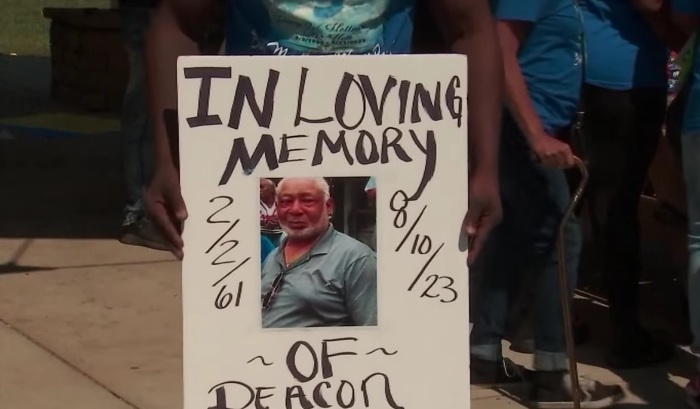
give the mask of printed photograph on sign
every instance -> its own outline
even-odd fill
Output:
[[[374,177],[290,177],[282,179],[260,178],[260,211],[262,328],[299,328],[322,327],[377,326],[377,283],[376,224],[374,202],[376,183]]]
[[[183,227],[184,256],[182,263],[184,409],[247,409],[266,408],[469,409],[469,368],[469,279],[466,249],[459,245],[464,236],[463,221],[468,208],[467,61],[463,55],[404,56],[293,56],[279,57],[211,56],[183,57],[178,60],[179,177],[188,216]]]

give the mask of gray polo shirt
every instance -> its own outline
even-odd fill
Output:
[[[284,274],[280,289],[271,302],[269,310],[262,310],[262,324],[264,328],[314,327],[331,326],[377,326],[377,293],[376,270],[377,264],[376,253],[367,246],[351,237],[337,231],[331,226],[308,252],[286,268],[283,258],[283,243],[266,258],[262,268],[262,298],[269,292],[276,277],[280,274]]]

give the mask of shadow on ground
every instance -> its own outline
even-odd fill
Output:
[[[678,384],[679,380],[673,381],[672,377],[687,379],[694,375],[695,357],[679,347],[674,357],[671,361],[651,367],[628,370],[618,370],[609,368],[605,361],[610,338],[611,329],[608,320],[608,311],[606,307],[590,300],[580,299],[576,304],[576,310],[585,317],[592,330],[592,339],[584,346],[577,348],[577,361],[581,364],[608,369],[626,383],[630,393],[634,395],[646,403],[645,407],[658,408],[683,407],[685,396],[682,386]],[[667,314],[672,314],[676,312],[661,308],[650,314],[651,305],[647,305],[644,309],[645,322],[654,328],[663,330],[669,334],[673,334],[683,330],[675,320],[670,320],[664,325],[659,324]],[[619,408],[630,408],[640,404],[624,403],[614,407]]]
[[[118,135],[83,136],[66,138],[38,138],[27,135],[17,135],[11,140],[0,140],[0,182],[3,192],[0,202],[0,237],[9,238],[116,238],[119,229],[121,206],[125,199]]]
[[[0,87],[2,97],[0,99],[0,118],[20,116],[53,110],[57,106],[50,99],[51,63],[49,56],[14,56],[0,54]]]
[[[595,248],[588,248],[586,260],[582,265],[583,270],[579,294],[586,298],[576,299],[575,310],[591,327],[592,340],[586,345],[577,349],[577,359],[579,363],[602,368],[607,368],[626,383],[630,392],[646,403],[644,407],[657,408],[684,407],[685,395],[681,385],[695,373],[695,363],[697,358],[688,352],[686,347],[691,341],[683,284],[679,279],[680,272],[673,271],[668,255],[658,246],[652,248],[648,241],[642,253],[644,267],[640,285],[640,319],[646,327],[663,333],[678,346],[674,358],[668,362],[645,368],[626,370],[618,370],[607,367],[606,360],[608,347],[611,341],[612,328],[609,320],[603,284],[604,270],[599,262],[602,258]],[[624,403],[614,407],[619,408],[639,408],[640,404]]]
[[[630,394],[629,399],[613,407],[624,409],[641,407],[657,409],[684,407],[685,397],[683,386],[695,373],[696,357],[687,351],[692,338],[689,329],[684,286],[680,276],[684,273],[671,268],[670,256],[651,234],[646,234],[644,242],[642,256],[643,269],[640,286],[640,319],[647,328],[660,331],[678,346],[672,360],[658,365],[632,370],[617,370],[609,367],[606,362],[612,332],[604,287],[604,269],[600,250],[588,244],[583,253],[577,298],[573,306],[577,316],[583,319],[590,329],[590,337],[586,344],[576,348],[576,357],[581,375],[595,374],[596,379],[606,382],[623,382]],[[498,391],[511,400],[522,404],[522,397],[528,393],[523,390]],[[531,357],[515,353],[518,363],[531,364]]]
[[[591,329],[591,340],[585,345],[577,349],[577,361],[582,364],[603,368],[607,368],[626,383],[630,392],[646,403],[644,407],[657,408],[684,407],[685,395],[681,385],[695,373],[696,357],[689,353],[685,347],[693,340],[689,329],[684,286],[679,276],[684,272],[676,271],[671,267],[670,255],[649,237],[647,241],[643,243],[642,256],[643,271],[639,288],[640,294],[640,319],[646,327],[663,333],[678,346],[674,358],[668,362],[651,367],[628,370],[610,369],[606,363],[607,351],[611,341],[612,328],[609,320],[608,311],[603,282],[605,271],[601,263],[602,258],[600,250],[588,245],[583,263],[578,294],[582,297],[577,299],[574,308],[578,315],[584,317]],[[624,403],[614,407],[627,408],[637,407],[641,404]]]
[[[110,267],[114,267],[118,268],[132,266],[142,266],[152,264],[159,264],[171,262],[172,260],[131,261],[113,262],[85,263],[77,262],[59,266],[43,266],[27,265],[22,262],[23,257],[33,244],[34,239],[23,239],[15,250],[8,257],[4,257],[3,263],[0,266],[0,276],[11,274],[25,274],[66,269],[88,269]]]
[[[0,185],[2,189],[0,204],[0,238],[116,238],[119,231],[121,206],[125,199],[122,177],[121,155],[118,133],[86,136],[45,138],[16,130],[11,131],[4,129],[0,138]],[[50,101],[51,66],[49,57],[16,56],[0,55],[0,118],[10,118],[33,114],[68,110]],[[0,271],[15,270],[20,268],[5,265]]]

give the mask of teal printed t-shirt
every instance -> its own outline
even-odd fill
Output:
[[[412,0],[236,0],[231,3],[227,27],[226,54],[234,55],[374,54],[409,54],[413,29],[412,12],[414,4]]]
[[[582,7],[587,55],[585,74],[587,84],[614,90],[626,90],[638,87],[667,87],[666,65],[669,55],[669,50],[638,11],[633,8],[630,0],[583,0]]]
[[[694,51],[691,72],[688,78],[686,86],[690,88],[684,114],[682,128],[682,133],[696,132],[700,132],[700,41],[695,40]],[[700,0],[671,0],[671,6],[673,13],[680,14],[685,14],[700,17]]]
[[[580,12],[576,0],[492,0],[492,6],[495,17],[502,21],[520,21],[532,23],[531,30],[521,45],[518,55],[518,60],[532,101],[546,131],[556,133],[573,122],[578,104],[583,77],[583,30]]]
[[[275,250],[275,246],[270,239],[269,239],[263,235],[260,236],[261,242],[261,263],[264,263],[265,260],[269,254]]]

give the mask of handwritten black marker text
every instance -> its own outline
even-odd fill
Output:
[[[407,210],[411,201],[403,190],[397,190],[390,200],[390,209],[395,213],[393,222],[393,226],[397,229],[405,229],[403,236],[393,251],[401,252],[407,242],[411,240],[409,255],[428,255],[427,259],[409,286],[407,291],[412,292],[421,280],[428,283],[423,290],[419,297],[437,298],[443,303],[452,303],[459,297],[453,286],[455,280],[448,276],[440,276],[436,274],[431,274],[425,277],[426,272],[446,243],[441,243],[433,252],[433,240],[430,236],[415,232],[428,207],[426,204],[413,220],[409,222],[409,215]]]
[[[414,126],[426,122],[455,121],[460,129],[462,125],[464,100],[460,78],[455,76],[444,81],[437,81],[432,89],[421,83],[397,79],[391,76],[379,79],[363,74],[345,73],[337,87],[333,104],[329,112],[311,117],[305,110],[304,94],[310,74],[309,68],[301,68],[295,119],[290,128],[304,124],[318,124],[318,129],[312,133],[285,133],[276,135],[270,132],[262,132],[259,138],[245,138],[234,133],[229,158],[219,180],[220,185],[226,185],[236,169],[254,169],[264,159],[268,169],[273,171],[286,162],[310,161],[311,166],[320,166],[328,155],[342,155],[349,165],[368,165],[396,160],[410,163],[421,156],[425,163],[422,177],[410,199],[418,199],[433,176],[437,160],[436,137],[441,136],[423,126],[420,131]],[[257,96],[251,78],[245,75],[237,75],[235,89],[227,126],[235,131],[239,129],[244,106],[248,107],[259,128],[270,129],[275,113],[275,94],[281,73],[270,68],[262,99]],[[200,88],[196,115],[186,119],[190,127],[213,126],[224,126],[220,115],[225,113],[210,111],[211,82],[233,79],[231,67],[185,67],[185,78],[200,80]],[[349,118],[347,106],[356,102],[361,108],[361,114],[356,118]],[[315,138],[313,151],[305,148],[304,138]],[[390,99],[394,102],[392,111],[387,108],[387,103]]]
[[[212,224],[224,224],[229,226],[209,247],[205,254],[212,254],[213,249],[217,249],[216,255],[211,262],[211,266],[228,265],[234,266],[225,274],[214,282],[212,287],[217,287],[226,279],[252,258],[248,257],[239,262],[232,258],[233,254],[229,255],[240,243],[238,239],[228,238],[240,221],[240,219],[233,221],[226,219],[221,219],[217,216],[234,203],[234,199],[228,196],[218,196],[211,199],[210,204],[218,201],[225,203],[211,214],[207,219],[207,223]],[[231,292],[227,291],[227,284],[222,284],[215,298],[214,304],[217,309],[226,309],[234,300],[234,296]],[[243,281],[238,281],[234,306],[240,306],[243,289]]]
[[[253,386],[237,380],[222,382],[210,388],[209,393],[214,394],[215,404],[206,409],[256,409],[279,408],[292,409],[339,408],[368,407],[377,399],[381,399],[380,406],[387,405],[394,409],[404,409],[396,401],[392,393],[390,380],[387,374],[377,372],[366,376],[357,385],[346,379],[335,379],[332,362],[337,359],[348,359],[359,354],[349,348],[341,349],[337,344],[356,342],[357,338],[347,338],[327,339],[322,341],[320,354],[310,343],[303,341],[297,341],[288,349],[285,362],[288,371],[298,383],[284,388],[273,386]]]

